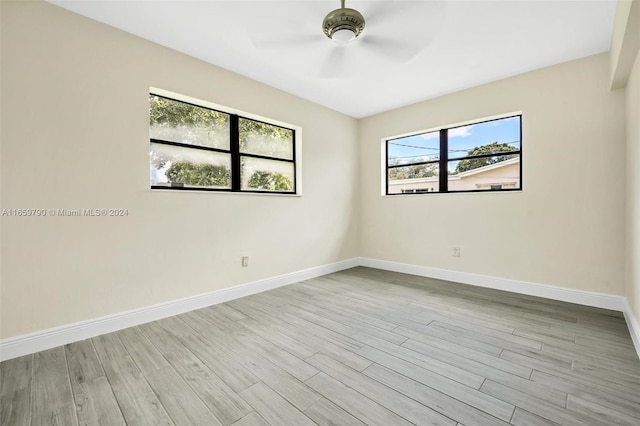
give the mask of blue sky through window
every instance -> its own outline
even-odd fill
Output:
[[[490,144],[494,142],[505,143],[517,149],[521,149],[520,132],[520,116],[512,117],[453,128],[449,129],[448,149],[449,147],[449,158],[458,158],[466,156],[471,149],[480,146]],[[435,131],[391,140],[388,141],[388,150],[389,164],[407,164],[425,161],[439,160],[439,132]],[[450,170],[454,170],[457,162],[452,162],[448,165]]]

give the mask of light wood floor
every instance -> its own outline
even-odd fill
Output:
[[[356,268],[230,302],[0,363],[1,425],[172,425],[384,425],[432,424],[437,425],[640,425],[640,364],[620,313],[366,268]]]

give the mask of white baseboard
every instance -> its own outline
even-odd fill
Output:
[[[625,298],[621,296],[580,290],[508,279],[475,274],[415,265],[368,258],[359,258],[358,265],[391,271],[432,278],[511,292],[540,297],[617,311],[623,311]]]
[[[635,346],[640,358],[640,327],[630,308],[625,297],[494,277],[368,258],[355,258],[343,261],[311,268],[172,301],[156,305],[149,306],[14,337],[0,340],[0,361],[6,360],[89,338],[213,305],[350,268],[362,266],[490,288],[623,312]]]
[[[213,291],[160,304],[140,308],[48,329],[28,334],[0,340],[0,361],[6,360],[71,343],[122,329],[172,316],[265,291],[358,266],[358,258],[347,260],[294,272],[218,290]]]
[[[640,359],[640,324],[636,318],[629,304],[627,298],[624,301],[624,309],[623,311],[628,328],[638,356]]]

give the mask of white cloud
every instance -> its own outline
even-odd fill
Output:
[[[472,132],[471,131],[472,126],[465,126],[461,127],[450,129],[448,133],[449,137],[464,137],[471,136]],[[439,137],[439,131],[432,132],[426,133],[420,135],[421,138],[426,140],[435,139]]]
[[[466,137],[471,135],[471,127],[473,126],[462,126],[464,127],[460,127],[452,129],[448,132],[449,137]]]
[[[439,132],[432,132],[428,133],[425,133],[420,135],[421,138],[426,140],[435,139],[439,137]]]

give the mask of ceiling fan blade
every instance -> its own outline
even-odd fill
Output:
[[[324,34],[294,34],[284,33],[262,32],[260,33],[250,34],[250,39],[255,48],[260,49],[286,49],[294,47],[307,47],[312,44],[323,40]]]
[[[408,62],[420,53],[420,51],[426,46],[420,46],[413,44],[405,43],[381,36],[372,35],[368,35],[365,37],[358,41],[371,52],[384,57],[392,61]]]
[[[382,24],[383,25],[391,23],[395,20],[403,20],[406,15],[406,10],[408,7],[415,6],[415,0],[413,1],[383,1],[367,2],[363,4],[360,11],[363,15],[366,21],[366,26],[374,25],[375,26]],[[351,7],[358,9],[359,5]]]
[[[384,34],[388,37],[400,40],[408,40],[412,42],[429,42],[440,29],[445,21],[448,5],[447,1],[385,1],[383,2],[368,2],[362,6],[362,12],[366,21],[364,33],[375,34]],[[408,21],[408,17],[413,18]]]
[[[343,70],[344,61],[345,61],[346,50],[345,46],[333,46],[331,51],[325,59],[320,66],[318,76],[326,79],[336,78],[340,76]]]
[[[264,11],[264,7],[256,7],[248,11],[248,38],[257,49],[286,49],[307,47],[312,43],[322,41],[325,37],[321,29],[321,19],[327,11],[325,2],[303,2],[282,1],[278,2],[267,2],[273,4],[268,7],[278,12],[272,19],[265,19],[265,15],[270,13]]]

